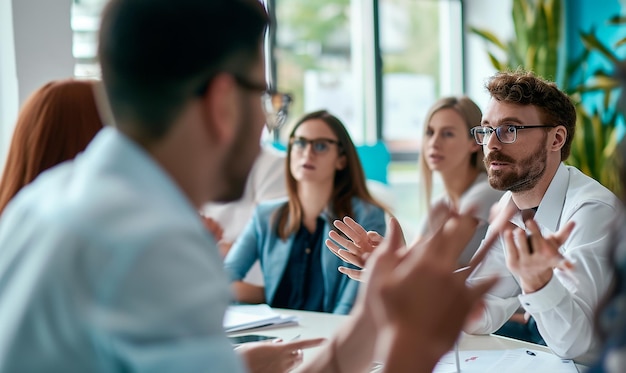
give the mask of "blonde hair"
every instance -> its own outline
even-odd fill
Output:
[[[458,113],[464,120],[467,128],[467,136],[471,138],[470,129],[481,124],[482,112],[475,102],[466,96],[450,96],[444,97],[436,101],[430,108],[425,118],[423,127],[422,152],[419,158],[418,169],[422,179],[423,187],[423,195],[427,208],[430,209],[432,193],[432,185],[433,181],[432,170],[429,168],[423,155],[424,142],[427,141],[425,135],[428,129],[428,126],[434,114],[444,109],[451,109]],[[469,166],[481,171],[485,171],[483,160],[483,154],[480,150],[471,155]]]

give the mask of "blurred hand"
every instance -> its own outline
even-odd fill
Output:
[[[222,227],[217,221],[210,217],[202,215],[200,215],[204,224],[207,229],[213,236],[216,242],[221,241],[223,238],[223,233],[224,231]]]
[[[471,311],[481,302],[483,296],[495,283],[497,279],[491,279],[472,288],[467,286],[465,280],[471,271],[470,267],[462,271],[455,271],[457,264],[457,258],[465,246],[464,240],[457,241],[449,232],[461,227],[466,216],[461,216],[449,210],[444,224],[437,229],[427,238],[416,243],[416,248],[409,250],[402,250],[401,245],[402,241],[397,223],[391,224],[387,237],[372,255],[368,263],[368,275],[365,301],[370,309],[381,334],[378,344],[383,353],[390,357],[387,363],[392,362],[388,371],[400,371],[399,367],[405,367],[404,371],[411,371],[412,364],[418,357],[427,359],[433,364],[445,353],[451,349]],[[397,348],[400,341],[411,348],[404,351]],[[423,354],[416,354],[414,346],[426,349]],[[477,263],[483,258],[478,258]]]
[[[205,216],[201,214],[202,221],[207,229],[213,236],[217,243],[220,254],[223,258],[227,255],[232,245],[232,242],[225,241],[223,236],[224,232],[223,227],[215,220],[209,217]]]
[[[325,338],[317,338],[285,342],[279,340],[275,341],[257,342],[246,343],[236,350],[243,358],[251,373],[277,373],[288,372],[294,369],[302,363],[303,355],[302,350],[318,346],[324,342]]]

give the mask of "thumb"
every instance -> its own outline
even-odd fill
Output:
[[[404,239],[401,227],[398,221],[395,217],[391,217],[387,225],[387,234],[386,238],[382,240],[381,244],[385,243],[385,249],[394,252],[404,246]]]

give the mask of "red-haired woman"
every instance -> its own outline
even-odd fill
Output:
[[[94,81],[68,79],[49,82],[32,94],[21,110],[17,121],[0,184],[0,215],[9,202],[23,187],[31,182],[42,172],[60,163],[73,158],[85,149],[87,145],[103,125],[96,106],[94,91]]]

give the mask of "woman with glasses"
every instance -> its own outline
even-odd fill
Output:
[[[467,96],[441,98],[432,105],[425,118],[419,166],[424,198],[429,212],[432,206],[443,204],[463,213],[471,209],[473,218],[464,219],[464,223],[469,225],[474,229],[463,230],[474,234],[465,238],[468,243],[459,258],[459,267],[467,264],[480,244],[486,233],[491,208],[504,193],[490,188],[484,166],[482,148],[475,140],[469,129],[481,124],[482,113],[478,106]],[[359,225],[359,220],[347,218],[342,221],[336,221],[335,225],[348,239],[330,231],[329,237],[333,240],[327,240],[327,245],[331,250],[344,259],[358,266],[363,265],[362,254],[371,252],[382,239],[381,235]],[[433,175],[436,171],[443,181],[444,195],[434,201],[432,197]],[[348,268],[340,268],[342,272],[357,280],[361,278],[361,271]],[[426,235],[432,222],[424,221],[418,239]],[[339,249],[346,248],[348,252]]]
[[[324,248],[324,239],[332,228],[332,220],[354,215],[366,229],[385,232],[385,208],[371,196],[366,187],[364,173],[354,145],[346,129],[339,119],[325,111],[318,111],[306,115],[297,122],[289,137],[286,161],[287,189],[288,198],[260,204],[241,236],[236,241],[225,259],[225,268],[231,279],[236,300],[245,303],[266,303],[275,307],[346,314],[350,312],[357,293],[357,283],[337,272],[337,267],[348,265]],[[260,260],[265,287],[256,286],[242,281],[256,259]]]

